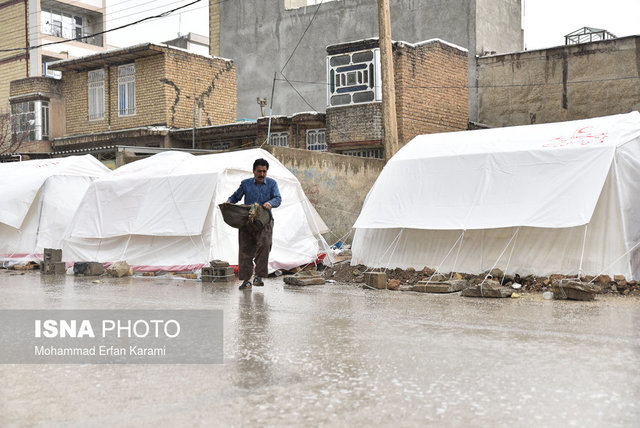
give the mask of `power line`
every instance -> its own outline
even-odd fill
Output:
[[[464,85],[441,85],[425,86],[411,85],[411,88],[420,89],[467,89],[498,88],[521,87],[544,86],[552,86],[563,85],[563,82],[550,82],[548,83],[537,83],[515,84],[491,85],[478,85],[474,86]],[[598,79],[591,79],[571,81],[565,82],[568,84],[578,84],[602,82],[623,80],[640,79],[640,76],[624,76],[626,77],[621,77]],[[275,80],[286,81],[290,84],[293,83],[312,85],[330,86],[328,82],[318,82],[295,80],[286,79],[286,78],[284,79],[277,79]]]
[[[289,80],[283,72],[294,55],[299,46],[310,27],[314,21],[324,1],[325,0],[321,0],[312,17],[304,31],[290,55],[280,71],[280,73],[284,79],[291,87],[309,107],[315,111],[318,111],[310,103],[298,90]]]
[[[50,42],[28,47],[30,50],[52,45],[62,44],[93,37],[139,24],[146,21],[167,16],[174,12],[185,8],[194,4],[198,3],[203,0],[195,0],[187,4],[162,13],[160,14],[143,18],[137,21],[107,30],[102,31],[78,38],[79,39],[70,39],[57,42]],[[0,49],[0,52],[22,51],[27,49],[27,47],[20,48]],[[220,0],[220,2],[227,1],[229,0]]]

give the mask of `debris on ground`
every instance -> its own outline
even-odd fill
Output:
[[[284,282],[289,285],[299,286],[320,285],[325,283],[325,279],[320,272],[308,270],[304,270],[306,271],[301,271],[291,276],[287,276],[283,278]]]
[[[118,261],[113,263],[106,269],[106,273],[111,276],[116,277],[130,276],[133,275],[133,270],[126,261]]]
[[[474,297],[497,298],[504,298],[511,297],[514,291],[509,287],[502,286],[498,281],[492,280],[488,280],[483,283],[471,286],[461,291],[461,296],[466,297]]]
[[[507,289],[506,294],[517,291],[519,295],[528,292],[552,292],[557,284],[575,281],[584,284],[591,284],[597,286],[600,294],[611,293],[623,295],[640,296],[640,284],[636,281],[627,281],[623,275],[615,275],[612,279],[609,275],[589,276],[583,276],[578,278],[574,275],[555,274],[547,276],[540,276],[530,275],[522,276],[518,274],[509,275],[504,273],[501,269],[495,268],[477,275],[460,272],[437,272],[432,268],[428,267],[418,270],[413,268],[403,269],[388,269],[370,268],[364,265],[351,265],[349,260],[344,260],[326,268],[323,272],[324,278],[347,284],[362,284],[366,282],[365,275],[369,272],[382,272],[387,274],[387,286],[382,288],[394,290],[426,292],[457,292],[455,291],[437,291],[447,289],[455,281],[467,281],[467,286],[460,282],[455,282],[455,287],[477,286],[484,281],[483,288],[489,279]],[[427,291],[426,283],[432,284],[431,291]]]
[[[554,299],[562,300],[567,299],[574,300],[589,301],[595,299],[595,295],[601,292],[600,286],[584,282],[576,281],[570,281],[562,280],[552,285],[553,295]]]

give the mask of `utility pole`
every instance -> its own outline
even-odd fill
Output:
[[[385,160],[388,161],[398,150],[398,138],[396,112],[395,89],[390,18],[389,0],[378,0],[378,6],[379,39],[381,56],[380,60],[382,85],[382,110],[383,114],[384,146],[384,152]]]

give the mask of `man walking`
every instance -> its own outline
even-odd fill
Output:
[[[243,281],[238,289],[246,289],[252,286],[250,281],[253,271],[253,265],[255,259],[255,277],[252,285],[259,286],[264,286],[262,278],[268,276],[268,261],[272,243],[273,217],[270,209],[279,207],[281,203],[281,197],[277,183],[274,179],[267,177],[269,164],[264,158],[256,159],[253,165],[253,178],[242,180],[238,189],[229,197],[228,202],[237,203],[244,196],[244,205],[250,205],[256,202],[269,212],[270,220],[262,229],[257,231],[249,226],[239,227],[239,279]]]

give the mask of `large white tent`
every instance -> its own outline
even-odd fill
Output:
[[[138,271],[153,270],[175,271],[198,268],[214,259],[221,259],[237,265],[238,245],[237,230],[224,223],[219,207],[238,187],[242,179],[252,177],[252,166],[255,159],[264,158],[271,164],[267,175],[277,180],[282,197],[282,206],[273,209],[274,223],[273,243],[269,264],[270,271],[283,268],[287,269],[315,261],[320,253],[328,254],[328,247],[322,236],[328,229],[305,195],[299,182],[292,173],[267,151],[259,149],[199,156],[178,152],[165,152],[120,167],[104,178],[93,183],[79,207],[63,244],[63,253],[68,260],[110,262],[125,260]]]
[[[620,274],[640,280],[640,113],[633,113],[576,121],[418,136],[399,151],[387,164],[367,196],[361,213],[355,224],[352,264],[364,264],[371,267],[408,268],[434,267],[443,272],[481,273],[495,266],[511,273],[542,275],[555,274]]]
[[[87,188],[94,179],[107,175],[111,171],[91,155],[7,163],[0,163],[0,259],[5,266],[26,261],[41,260],[44,248],[60,248],[64,232]]]

